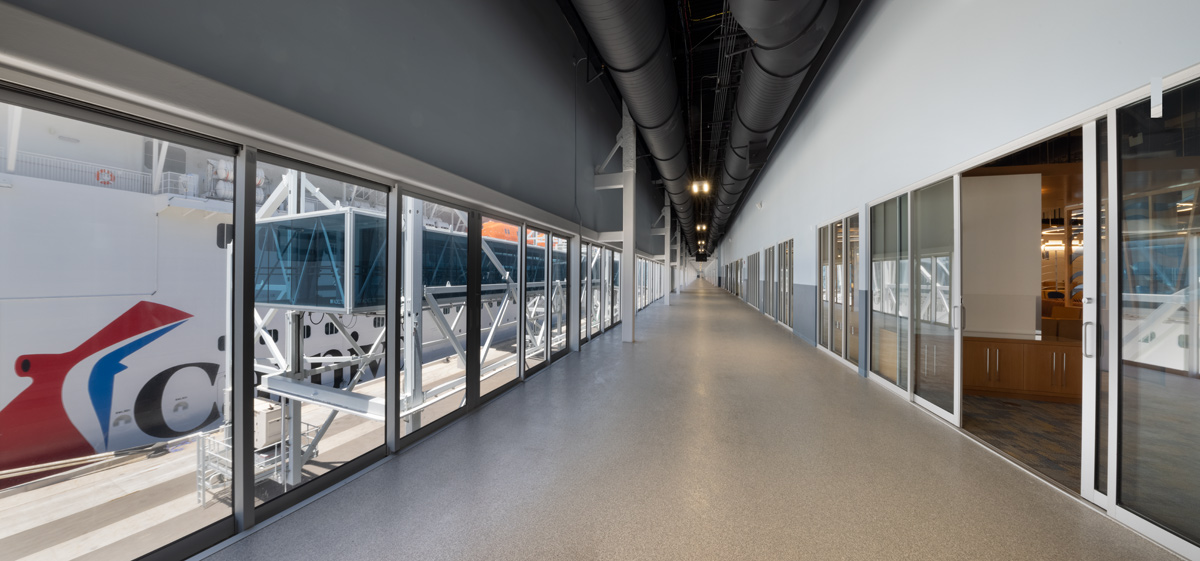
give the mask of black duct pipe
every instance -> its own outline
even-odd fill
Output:
[[[688,248],[695,249],[694,211],[689,191],[687,131],[677,87],[664,8],[661,2],[645,0],[572,0],[593,41],[604,58],[608,72],[616,85],[656,164],[685,236]]]
[[[753,171],[750,160],[751,147],[764,146],[770,141],[809,70],[810,65],[830,32],[838,13],[838,0],[730,0],[730,9],[734,17],[756,44],[754,48],[744,55],[743,70],[717,188],[717,198],[711,226],[713,239],[718,239],[737,204]]]

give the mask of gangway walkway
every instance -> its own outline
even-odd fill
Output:
[[[1177,559],[1173,555],[995,455],[946,424],[851,371],[721,289],[697,279],[667,306],[657,302],[638,315],[638,343],[628,344],[608,333],[472,414],[340,488],[211,556],[214,561],[293,559],[760,559]]]

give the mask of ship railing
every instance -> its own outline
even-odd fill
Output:
[[[151,194],[153,183],[149,173],[65,158],[22,151],[17,151],[14,168],[10,173],[5,166],[0,171],[23,176],[146,194]],[[3,155],[0,162],[7,162],[7,147],[0,151]]]
[[[197,438],[197,501],[204,509],[217,502],[227,503],[231,498],[233,477],[233,459],[232,426],[226,425],[213,430],[199,434]],[[286,453],[282,439],[274,443],[254,450],[253,454],[255,483],[270,480],[283,485],[284,481]],[[321,427],[302,421],[301,446],[308,453]],[[316,450],[311,450],[312,456],[316,456]]]
[[[17,151],[14,168],[11,172],[3,165],[7,163],[7,147],[0,147],[0,173],[10,173],[21,176],[143,194],[167,193],[205,199],[214,198],[213,181],[209,178],[202,178],[198,175],[173,172],[161,173],[159,185],[155,189],[153,173],[24,151]]]

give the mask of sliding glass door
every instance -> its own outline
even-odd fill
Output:
[[[1116,111],[1114,146],[1116,186],[1114,200],[1119,248],[1112,255],[1118,261],[1119,311],[1110,341],[1118,370],[1109,404],[1118,419],[1109,426],[1108,496],[1117,498],[1109,509],[1119,520],[1179,550],[1200,544],[1200,477],[1196,476],[1200,458],[1200,309],[1197,303],[1200,257],[1200,147],[1195,117],[1200,111],[1200,81],[1163,93],[1161,117],[1154,117],[1149,99]]]
[[[959,181],[958,176],[913,192],[913,284],[915,288],[914,353],[916,374],[914,387],[915,401],[956,425],[961,425],[961,381],[959,356],[961,352],[960,300],[959,217]]]

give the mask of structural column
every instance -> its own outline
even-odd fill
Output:
[[[585,294],[574,292],[581,289],[581,280],[583,273],[580,266],[582,245],[580,236],[569,237],[568,246],[568,286],[566,287],[567,301],[568,347],[572,352],[580,350],[581,302]],[[570,298],[573,293],[575,298]]]
[[[664,304],[670,306],[671,280],[671,266],[673,253],[672,240],[673,209],[668,195],[664,194],[664,215],[665,219],[664,226],[664,236],[663,240],[664,244],[664,257],[662,261],[664,265],[663,274],[663,278],[659,278],[659,284],[663,294]]]
[[[620,308],[622,327],[622,342],[633,342],[635,338],[636,282],[635,278],[636,258],[636,154],[636,129],[627,107],[623,104],[622,138],[621,142],[623,186],[622,193],[622,230],[621,234],[622,248],[620,264]]]
[[[423,363],[422,350],[423,341],[422,314],[425,298],[422,267],[423,261],[424,201],[406,196],[403,201],[404,215],[403,253],[406,263],[402,271],[403,312],[401,334],[398,343],[403,343],[403,366],[405,374],[401,392],[404,397],[403,410],[411,410],[424,402],[422,367]],[[421,425],[421,412],[416,412],[405,417],[404,435],[414,433]]]

